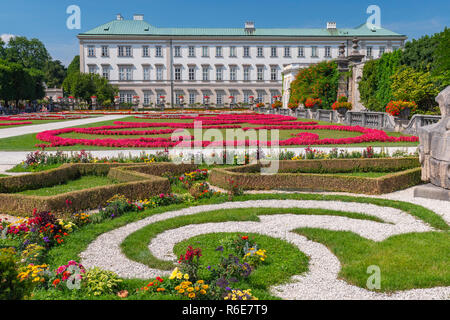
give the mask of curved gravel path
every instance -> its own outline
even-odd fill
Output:
[[[416,289],[397,293],[393,295],[375,293],[349,284],[337,278],[340,268],[340,262],[324,245],[310,241],[305,238],[289,231],[302,227],[311,227],[355,232],[361,236],[376,241],[381,241],[395,234],[435,230],[422,221],[398,209],[362,203],[352,203],[350,208],[347,203],[335,201],[297,200],[253,200],[248,201],[199,206],[169,212],[149,217],[103,234],[90,244],[81,255],[83,265],[90,267],[96,266],[113,271],[126,278],[151,278],[160,275],[166,275],[171,272],[151,268],[140,263],[130,260],[121,252],[120,245],[127,236],[150,224],[172,218],[220,209],[251,208],[318,208],[362,213],[379,217],[384,223],[338,216],[316,215],[300,215],[288,214],[259,216],[261,222],[234,222],[210,223],[199,225],[190,225],[173,230],[168,230],[160,234],[150,243],[149,248],[155,256],[165,260],[173,260],[173,245],[195,235],[213,232],[255,232],[283,239],[296,245],[299,249],[310,257],[309,272],[305,275],[294,276],[291,283],[272,288],[272,293],[286,299],[437,299],[448,299],[450,295],[450,287],[426,289]]]

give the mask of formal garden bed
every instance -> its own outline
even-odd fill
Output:
[[[263,168],[270,166],[259,164],[252,164],[244,166],[231,168],[216,168],[211,171],[210,182],[215,185],[228,190],[239,187],[245,190],[293,190],[316,191],[333,191],[372,194],[382,194],[406,188],[421,183],[421,170],[418,158],[382,158],[378,159],[344,159],[322,160],[307,160],[299,161],[289,160],[279,161],[277,173],[269,175],[261,173]]]
[[[170,192],[170,184],[167,178],[162,178],[161,175],[169,172],[173,174],[181,174],[196,167],[195,165],[185,164],[177,165],[170,163],[159,163],[139,165],[121,164],[65,164],[58,168],[36,173],[18,176],[0,178],[0,205],[3,213],[29,214],[35,209],[42,211],[50,211],[61,214],[65,212],[73,212],[86,209],[93,209],[106,204],[107,200],[117,194],[121,194],[133,200],[138,200],[158,194],[165,194]],[[70,186],[76,184],[79,179],[95,181],[94,186],[78,186],[76,191],[70,191]]]
[[[335,125],[319,121],[303,120],[293,117],[278,115],[263,115],[252,113],[237,114],[226,112],[215,114],[194,114],[158,113],[126,117],[120,121],[107,121],[76,127],[44,131],[37,134],[28,134],[16,137],[0,139],[0,150],[32,150],[38,148],[54,149],[58,147],[64,150],[127,148],[139,148],[143,149],[162,148],[171,148],[179,143],[182,138],[172,142],[171,135],[175,130],[182,129],[186,132],[185,136],[193,139],[194,129],[194,121],[201,121],[203,130],[216,129],[220,131],[224,138],[213,142],[199,138],[195,138],[202,147],[214,147],[226,145],[256,145],[261,137],[252,138],[246,137],[239,137],[234,141],[226,141],[225,129],[241,129],[245,132],[253,128],[258,134],[262,130],[268,130],[269,146],[273,130],[279,130],[278,143],[283,147],[298,147],[311,145],[330,146],[348,145],[353,146],[417,146],[418,137],[404,135],[399,133],[388,133],[381,130],[353,126]]]

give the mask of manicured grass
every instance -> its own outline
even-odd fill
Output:
[[[6,170],[6,172],[39,172],[48,170],[60,167],[63,164],[61,163],[59,164],[43,165],[29,166],[25,168],[22,164],[19,164],[10,169]]]
[[[109,178],[105,176],[97,176],[92,175],[88,176],[83,176],[78,179],[68,181],[59,185],[43,188],[32,190],[26,190],[18,193],[25,195],[44,196],[49,196],[80,190],[117,183],[116,181]]]
[[[324,230],[302,229],[296,231],[310,237],[315,237],[315,241],[323,242],[327,241],[330,248],[339,258],[343,265],[342,277],[351,282],[364,287],[368,276],[362,259],[367,263],[380,265],[382,274],[382,290],[386,291],[415,286],[426,287],[439,283],[448,284],[449,241],[448,233],[429,232],[396,236],[379,243],[374,243],[349,232],[333,232]],[[149,255],[148,244],[152,236],[169,229],[176,228],[183,225],[195,223],[229,221],[258,221],[257,213],[262,211],[266,214],[285,213],[294,213],[294,209],[287,209],[283,213],[277,208],[254,208],[254,211],[247,210],[220,210],[188,216],[174,218],[153,224],[130,235],[123,244],[129,254],[136,255],[138,261],[145,260],[155,267],[169,269],[173,268],[173,263],[168,261],[160,261]],[[71,260],[80,260],[79,255],[94,240],[101,234],[149,216],[188,207],[196,204],[200,205],[227,202],[225,196],[202,200],[194,204],[182,204],[150,209],[138,213],[134,212],[97,224],[90,224],[78,230],[65,239],[64,243],[51,249],[48,254],[48,263],[54,268]],[[265,199],[337,200],[348,202],[370,203],[398,208],[423,219],[437,228],[449,231],[449,226],[438,215],[420,206],[403,202],[369,198],[341,196],[328,196],[313,194],[260,194],[235,197],[234,201]],[[276,273],[268,273],[263,269],[259,269],[261,273],[257,273],[252,283],[257,287],[253,292],[260,298],[271,298],[265,292],[265,286],[260,289],[257,285],[271,285]],[[86,297],[76,292],[66,294],[52,290],[46,291],[36,291],[33,299],[90,299],[95,297]],[[220,235],[206,235],[190,239],[174,248],[178,255],[178,247],[185,249],[187,243],[195,245],[199,242],[209,251],[217,244],[215,238],[220,239]],[[378,218],[356,213],[334,212],[318,209],[297,209],[297,214],[330,214],[346,216],[353,218],[379,221]],[[146,284],[146,280],[124,279],[122,287],[130,292]],[[133,296],[129,299],[174,299],[178,297],[168,295],[146,296]],[[407,263],[411,263],[412,268],[417,268],[411,279],[404,271],[409,270]],[[286,264],[285,269],[273,271],[287,274],[291,265]],[[436,262],[438,270],[433,279],[432,264]],[[422,277],[419,273],[423,264],[427,271]],[[100,299],[118,299],[117,296],[101,296]],[[384,268],[386,268],[388,282],[384,283]],[[395,270],[397,261],[401,258],[401,266]],[[413,256],[412,260],[408,262],[408,256]],[[425,261],[420,264],[421,255]],[[297,272],[301,272],[302,267],[298,267]],[[133,249],[136,240],[138,247]],[[369,257],[375,257],[379,260],[373,260]],[[297,249],[296,254],[302,255]],[[274,247],[276,252],[279,245]],[[447,266],[447,271],[442,270]],[[417,246],[417,252],[413,252]]]
[[[32,150],[36,150],[35,145],[40,144],[45,142],[35,139],[36,134],[27,134],[25,135],[2,139],[0,139],[0,150],[9,151],[16,151],[21,150],[25,151]],[[328,130],[279,130],[279,139],[286,139],[291,138],[293,133],[306,132],[313,132],[318,134],[320,139],[331,138],[341,138],[358,136],[362,133]],[[138,119],[133,116],[129,116],[118,120],[98,122],[76,127],[96,127],[108,125],[114,125],[114,121],[135,122],[192,122],[192,120],[168,119]],[[416,142],[387,143],[381,142],[372,142],[368,143],[363,143],[347,145],[322,145],[319,147],[341,147],[345,146],[360,147],[364,147],[371,146],[375,147],[382,146],[418,146]],[[93,139],[103,139],[107,138],[120,139],[127,139],[131,136],[121,136],[91,135],[70,133],[59,136],[63,137]],[[76,146],[59,147],[58,150],[110,150],[115,148],[91,146],[74,145]],[[386,132],[390,136],[403,136],[403,134],[395,132]],[[242,127],[256,127],[260,125],[247,124],[243,123]],[[337,124],[318,121],[322,125],[340,125]],[[299,119],[299,121],[306,122],[313,121],[310,119]],[[159,137],[171,137],[170,133],[163,135],[159,135]],[[225,138],[225,130],[219,130]],[[141,128],[136,129],[123,129],[126,130],[144,130]],[[303,148],[307,146],[290,146],[293,147]],[[193,130],[187,129],[191,134],[193,134]],[[50,148],[46,150],[56,150],[56,148]],[[270,139],[271,135],[269,130],[268,138]],[[157,126],[151,129],[159,129]],[[146,137],[158,137],[154,135]],[[133,136],[134,139],[139,136]]]
[[[131,234],[122,242],[121,247],[124,254],[130,259],[148,265],[149,267],[167,270],[173,269],[173,263],[169,261],[160,260],[154,257],[148,249],[148,245],[154,237],[167,230],[179,228],[186,225],[232,221],[259,221],[258,215],[290,214],[309,215],[328,215],[345,216],[358,219],[366,219],[374,221],[383,222],[379,219],[372,216],[355,213],[321,209],[301,208],[245,208],[245,210],[239,209],[233,209],[219,210],[204,212],[193,215],[177,217],[148,225]]]
[[[30,124],[18,125],[4,126],[0,126],[0,130],[3,129],[9,128],[20,127],[35,125],[50,123],[62,122],[66,121],[75,120],[77,119],[67,119],[63,120],[59,119],[58,120],[54,119],[56,120],[15,120],[3,121],[5,120],[0,121],[0,123],[19,122],[33,122]]]
[[[313,241],[323,243],[338,257],[342,265],[340,277],[353,284],[365,288],[368,277],[367,268],[372,265],[379,266],[381,273],[381,291],[388,291],[405,290],[415,288],[424,288],[450,285],[450,233],[444,232],[412,233],[393,236],[381,242],[375,242],[361,237],[351,232],[333,231],[318,229],[303,228],[294,231]]]
[[[70,260],[79,260],[79,254],[86,249],[90,242],[103,233],[116,229],[130,223],[144,218],[153,215],[184,208],[195,205],[213,204],[227,202],[226,197],[214,197],[216,198],[205,199],[193,204],[181,204],[155,208],[146,210],[138,213],[131,212],[119,217],[96,224],[90,224],[82,228],[69,236],[63,244],[53,248],[48,252],[49,264],[56,267],[62,264],[66,264]],[[377,205],[397,208],[421,219],[437,229],[444,230],[450,230],[449,225],[438,215],[424,207],[405,202],[371,198],[329,195],[309,194],[254,194],[235,197],[234,201],[258,200],[269,199],[287,199],[310,200],[334,200],[348,202],[371,203]],[[241,210],[241,214],[231,218],[226,221],[233,221],[232,219],[244,220],[257,219],[255,215],[250,216],[247,214],[248,210]],[[148,244],[149,238],[145,239]]]
[[[253,271],[249,277],[236,283],[229,285],[234,289],[251,289],[253,295],[260,299],[279,299],[269,294],[268,290],[270,286],[285,283],[289,281],[290,277],[306,272],[308,268],[308,257],[293,245],[282,240],[258,234],[244,233],[256,241],[258,248],[266,250],[267,258],[265,263],[261,264]],[[202,249],[202,256],[200,260],[200,265],[199,278],[209,280],[210,273],[208,271],[206,266],[219,264],[221,257],[221,252],[214,250],[220,245],[220,241],[228,237],[236,238],[243,234],[233,233],[213,233],[205,235],[200,235],[179,243],[174,248],[174,253],[178,256],[185,253],[187,246],[191,245],[195,248],[198,247]],[[227,256],[226,251],[223,256]]]
[[[349,172],[347,173],[333,173],[333,175],[344,176],[352,176],[361,177],[372,178],[376,178],[387,175],[393,173],[391,172]]]

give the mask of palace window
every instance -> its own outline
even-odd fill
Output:
[[[290,47],[289,46],[285,46],[284,49],[284,57],[291,57],[290,51]]]
[[[208,48],[207,46],[202,46],[202,57],[209,57],[209,53]]]
[[[195,92],[190,92],[189,95],[189,104],[195,104],[195,100],[196,96]]]
[[[97,67],[94,65],[89,65],[88,67],[90,75],[91,74],[95,74],[96,72]]]
[[[188,56],[191,57],[195,57],[195,47],[193,46],[189,46],[188,51],[189,51]]]
[[[160,80],[159,81],[163,80],[163,67],[161,66],[157,66],[156,69],[156,80]]]
[[[218,81],[222,81],[223,79],[223,67],[221,66],[216,66],[216,80]]]
[[[264,67],[262,66],[258,66],[257,69],[257,80],[260,81],[264,80]]]
[[[230,66],[230,81],[236,81],[237,79],[237,67],[235,66]]]
[[[327,46],[325,48],[325,57],[330,58],[331,56],[331,47]]]
[[[385,47],[383,46],[382,45],[379,49],[379,57],[381,57],[385,52]]]
[[[162,57],[162,47],[160,46],[156,46],[155,48],[156,52],[155,50],[155,56],[158,57]]]
[[[132,68],[127,66],[128,67],[119,67],[119,80],[132,80]]]
[[[278,73],[277,67],[276,66],[272,66],[271,69],[271,79],[272,81],[276,81],[278,77],[277,75]]]
[[[244,46],[243,49],[243,56],[246,57],[250,57],[250,48],[248,46]]]
[[[250,67],[248,66],[244,66],[244,81],[250,81]]]
[[[109,57],[109,47],[104,45],[101,48],[101,53],[102,57]]]
[[[150,98],[151,94],[148,92],[144,92],[144,97],[143,104],[147,106],[150,105]]]
[[[109,66],[104,66],[102,69],[102,75],[104,78],[109,80]]]
[[[143,80],[150,80],[150,67],[148,66],[144,66],[143,69]]]
[[[318,57],[317,52],[317,46],[312,46],[311,49],[311,57]]]
[[[142,56],[145,57],[149,57],[149,47],[147,46],[143,46],[142,49]]]
[[[205,81],[209,81],[209,67],[207,66],[203,66],[202,69],[202,80]]]
[[[271,47],[271,57],[277,57],[277,47]]]
[[[366,53],[367,57],[372,57],[372,47],[370,46],[369,45],[366,49]]]
[[[88,46],[88,57],[95,57],[95,47],[93,46]]]
[[[234,46],[230,46],[230,57],[236,57],[236,47]]]
[[[303,46],[299,46],[298,49],[298,57],[304,57],[304,48]]]
[[[223,105],[223,94],[219,92],[217,92],[216,95],[216,104],[219,105]]]
[[[189,76],[189,80],[194,81],[195,79],[195,68],[196,67],[192,66],[190,67],[189,68],[188,74]]]
[[[132,56],[131,51],[132,53],[131,46],[118,46],[118,56],[121,57],[130,57]]]
[[[257,57],[264,57],[263,52],[263,47],[257,47]]]
[[[216,57],[222,57],[222,47],[220,46],[216,46]]]
[[[181,57],[181,47],[179,46],[175,46],[174,49],[174,56],[177,57]]]
[[[175,76],[175,80],[181,80],[181,67],[176,67],[174,68]]]

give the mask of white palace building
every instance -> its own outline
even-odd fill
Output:
[[[164,96],[166,101],[172,104],[178,104],[180,95],[184,97],[184,102],[190,105],[204,102],[205,96],[211,97],[209,102],[219,106],[230,103],[230,96],[234,97],[234,103],[249,102],[252,95],[257,102],[273,103],[273,97],[282,94],[283,70],[293,64],[306,67],[311,64],[338,57],[338,45],[345,43],[347,52],[351,50],[352,39],[356,37],[360,40],[360,51],[367,59],[376,58],[384,53],[403,47],[406,37],[385,29],[370,29],[364,24],[355,28],[337,28],[336,23],[327,23],[326,28],[318,29],[257,28],[253,22],[247,22],[243,28],[159,28],[146,23],[142,14],[135,14],[132,20],[126,20],[119,13],[115,20],[78,35],[80,43],[80,64],[81,72],[99,73],[119,88],[120,102],[132,102],[134,96],[139,96],[140,106],[148,106],[159,102],[159,97]]]

